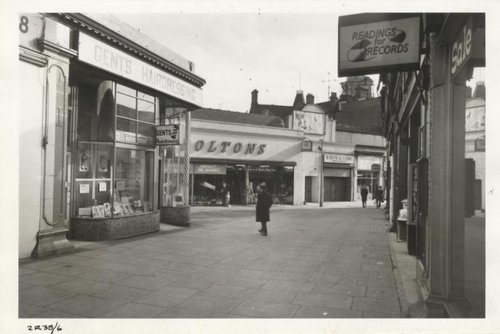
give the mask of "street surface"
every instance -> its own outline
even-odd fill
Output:
[[[78,252],[42,260],[34,260],[20,265],[19,279],[20,287],[19,297],[21,318],[294,318],[394,318],[403,317],[392,266],[383,210],[372,208],[324,209],[273,207],[271,211],[271,221],[268,225],[269,235],[263,238],[257,231],[259,224],[254,221],[254,211],[250,208],[221,208],[217,210],[194,211],[190,228],[180,228],[162,224],[162,230],[158,233],[114,242],[80,243]]]

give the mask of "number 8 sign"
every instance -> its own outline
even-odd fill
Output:
[[[35,13],[29,14],[23,14],[19,16],[19,24],[18,24],[20,35],[19,37],[20,45],[34,50],[40,51],[37,43],[35,41],[43,36],[44,22],[44,17],[40,14]]]

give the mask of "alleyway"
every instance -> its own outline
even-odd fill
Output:
[[[45,260],[31,261],[20,266],[20,317],[95,318],[236,318],[358,318],[403,317],[391,263],[389,245],[382,210],[373,208],[363,209],[288,209],[273,208],[268,237],[259,236],[252,210],[237,210],[194,212],[190,229],[164,226],[160,233],[120,241],[82,244],[78,252]]]

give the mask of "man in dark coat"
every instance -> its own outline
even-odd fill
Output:
[[[361,195],[363,208],[367,207],[366,206],[367,197],[368,193],[368,190],[364,185],[361,190]]]
[[[380,208],[383,201],[383,190],[381,186],[379,186],[377,190],[376,198],[377,208]]]
[[[257,187],[257,191],[258,195],[257,194],[256,215],[256,221],[261,223],[262,227],[259,231],[262,236],[267,236],[267,222],[270,221],[270,214],[269,212],[272,205],[272,198],[270,194],[266,190],[266,184],[262,184]]]

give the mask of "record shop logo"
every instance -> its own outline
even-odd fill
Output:
[[[407,40],[407,35],[404,30],[392,27],[381,29],[374,29],[363,31],[354,31],[351,38],[354,44],[347,52],[346,59],[351,62],[365,62],[377,58],[377,56],[392,55],[403,53],[407,53],[409,49],[409,44]]]

